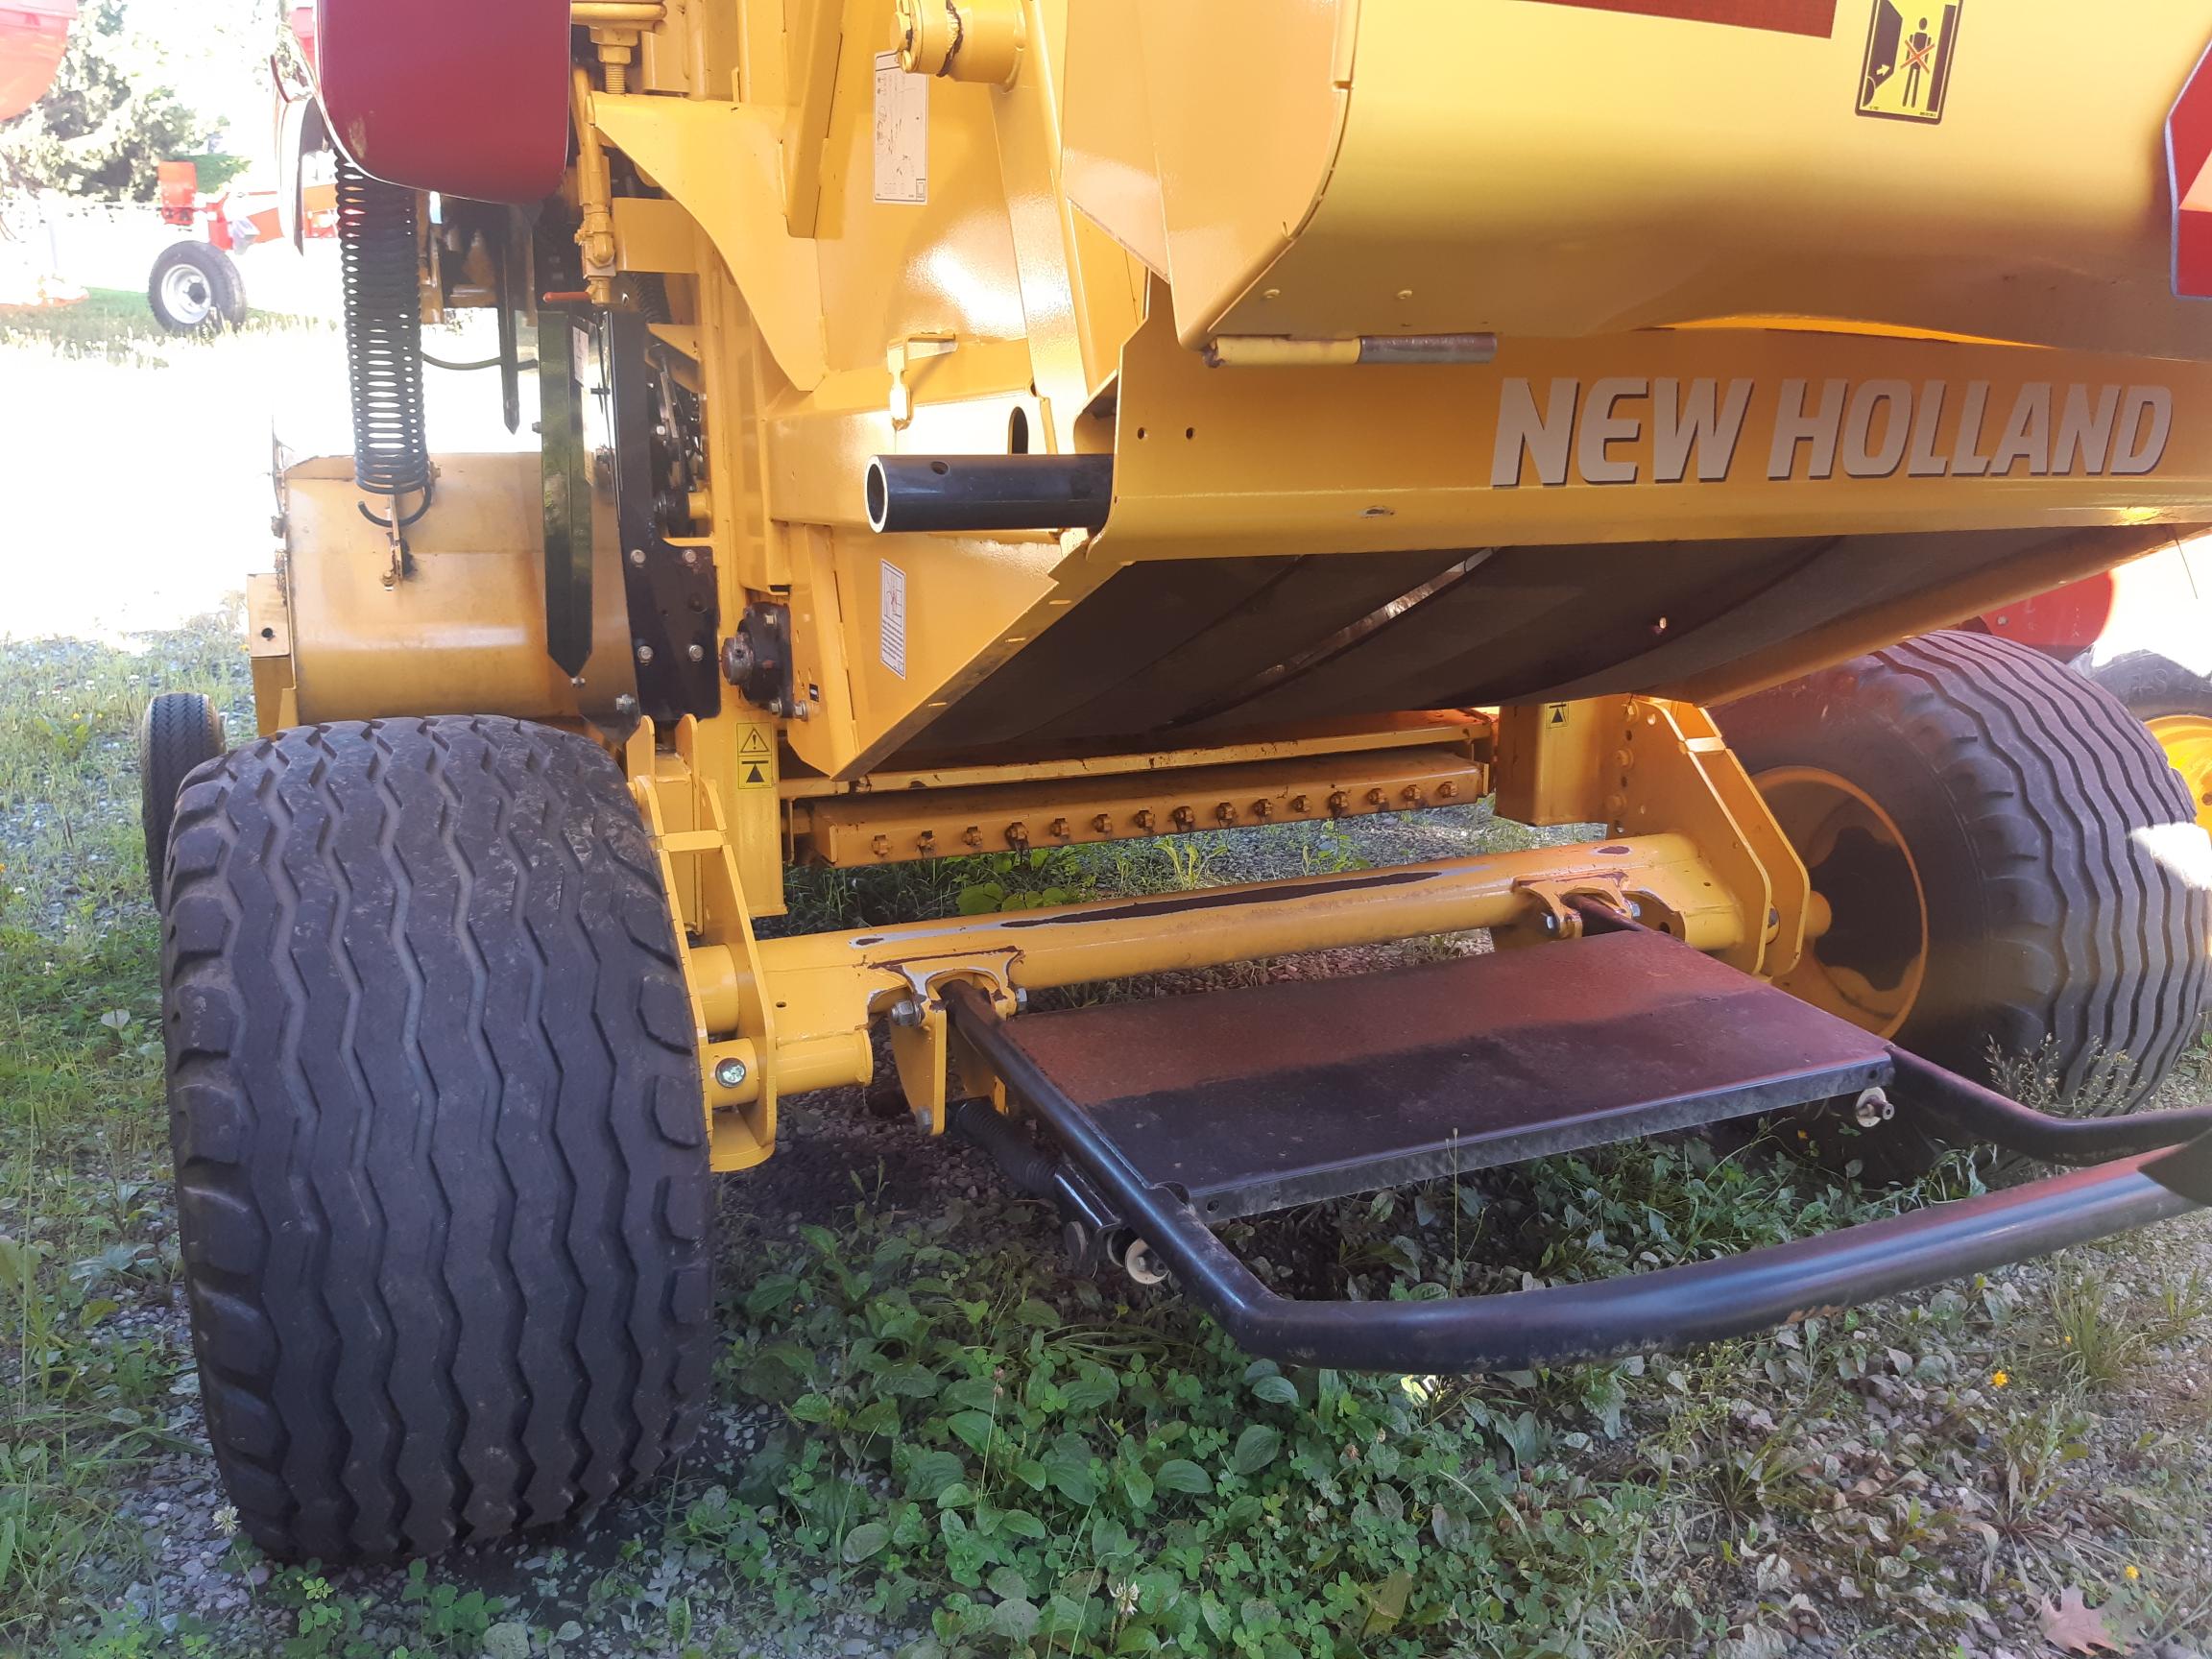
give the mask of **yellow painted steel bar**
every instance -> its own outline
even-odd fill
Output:
[[[1587,884],[1652,898],[1700,950],[1724,950],[1736,944],[1741,922],[1733,905],[1713,902],[1720,888],[1690,837],[1666,833],[1382,869],[1079,904],[1046,911],[987,915],[759,941],[763,999],[778,1009],[775,1058],[781,1091],[862,1083],[872,1074],[865,1030],[870,1018],[903,998],[927,996],[934,981],[947,976],[982,977],[1011,989],[1039,989],[1513,924],[1529,916],[1528,883]],[[691,951],[692,971],[709,1033],[733,1030],[745,988],[735,955],[725,948],[702,947]]]

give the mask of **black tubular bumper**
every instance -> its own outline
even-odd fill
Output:
[[[1406,1302],[1301,1301],[1277,1295],[1258,1280],[1172,1188],[1147,1181],[1094,1119],[1029,1056],[986,997],[970,984],[950,983],[944,993],[952,1022],[1046,1129],[1069,1164],[1177,1276],[1181,1289],[1220,1322],[1248,1353],[1288,1363],[1414,1374],[1511,1370],[1616,1358],[1746,1334],[2148,1225],[2196,1209],[2196,1201],[2146,1172],[2146,1166],[2201,1156],[2212,1112],[2198,1110],[2107,1119],[2054,1120],[1897,1050],[1898,1083],[1962,1132],[2042,1158],[2114,1160],[2016,1188],[1711,1262],[1611,1279],[1487,1296]]]

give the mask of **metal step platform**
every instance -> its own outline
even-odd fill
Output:
[[[1046,1135],[1044,1148],[986,1101],[965,1101],[952,1120],[1023,1190],[1054,1203],[1078,1261],[1153,1259],[1249,1353],[1294,1364],[1414,1373],[1515,1370],[1671,1348],[1733,1336],[2144,1226],[2212,1199],[2212,1107],[2071,1120],[2032,1111],[1613,914],[1575,901],[1586,937],[1394,972],[1007,1018],[976,985],[951,979],[941,992],[953,1026]],[[1213,1230],[1222,1221],[1290,1204],[1857,1094],[1873,1086],[1953,1144],[1991,1143],[2038,1159],[2093,1166],[1719,1260],[1503,1294],[1382,1301],[1289,1298],[1260,1280]]]
[[[1338,979],[1303,980],[1021,1017],[1008,1034],[1150,1183],[1178,1191],[1209,1222],[1844,1096],[1887,1083],[1893,1067],[1884,1041],[1662,936],[1637,930]]]

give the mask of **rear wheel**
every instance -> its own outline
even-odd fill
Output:
[[[709,1369],[709,1192],[702,1091],[668,906],[649,841],[615,765],[586,739],[499,717],[448,717],[288,730],[199,773],[178,801],[162,959],[169,1085],[183,1265],[210,1437],[241,1524],[272,1554],[337,1560],[423,1552],[567,1520],[657,1472],[685,1436]]]
[[[2163,1079],[2195,1032],[2205,1000],[2207,897],[2200,883],[2212,853],[2176,777],[2146,730],[2101,688],[2035,651],[1985,636],[1946,632],[1905,642],[1718,710],[1720,725],[1812,876],[1815,896],[1807,951],[1781,986],[1964,1075],[2013,1086],[2028,1068],[2065,1095],[2124,1111]],[[1885,1177],[1917,1173],[1942,1150],[1907,1114],[1852,1141],[1846,1152]]]
[[[163,865],[178,794],[190,772],[225,752],[225,734],[221,718],[209,697],[196,693],[165,693],[153,699],[142,713],[138,731],[142,830],[150,893],[157,908],[163,903],[164,888]]]
[[[158,255],[149,278],[149,303],[157,322],[169,332],[185,335],[215,332],[244,325],[248,312],[244,281],[235,262],[228,252],[208,243],[185,242],[173,245]]]
[[[2212,682],[2165,657],[2148,651],[2122,655],[2089,671],[2090,678],[2113,695],[2133,715],[2146,724],[2188,791],[2199,822],[2212,831]]]

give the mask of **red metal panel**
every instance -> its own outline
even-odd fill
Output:
[[[77,13],[76,0],[0,0],[0,121],[10,120],[29,109],[45,95],[64,53],[69,28]]]
[[[2100,637],[2112,613],[2116,589],[2114,578],[2107,571],[1984,614],[1978,620],[1985,630],[2062,660],[2070,660],[2091,646]]]
[[[393,183],[483,201],[531,203],[558,188],[565,165],[568,131],[570,0],[320,0],[316,35],[321,97],[332,138],[363,171]]]

